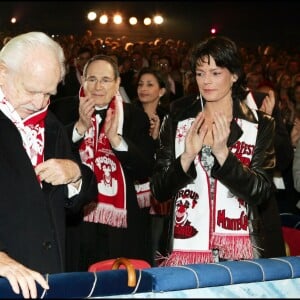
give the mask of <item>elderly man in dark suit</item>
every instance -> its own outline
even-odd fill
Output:
[[[50,288],[42,274],[65,272],[65,211],[79,211],[81,206],[89,202],[91,198],[95,196],[97,191],[95,178],[93,173],[87,166],[76,160],[72,153],[66,130],[62,125],[48,109],[50,95],[55,94],[57,85],[64,75],[65,71],[63,48],[43,32],[30,32],[12,38],[2,49],[0,53],[0,153],[0,194],[0,276],[7,278],[16,294],[22,293],[24,298],[37,298],[36,282],[46,289]]]

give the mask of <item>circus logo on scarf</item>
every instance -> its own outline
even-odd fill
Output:
[[[192,225],[189,219],[189,210],[194,209],[197,204],[197,202],[199,195],[195,192],[189,189],[184,189],[186,190],[181,190],[177,193],[176,198],[177,198],[176,203],[175,220],[174,237],[180,239],[186,239],[190,238],[194,236],[198,233],[197,229]]]
[[[116,166],[115,162],[110,159],[109,157],[103,157],[96,159],[96,162],[103,172],[103,174],[102,178],[98,184],[98,189],[100,193],[109,196],[115,196],[117,192],[118,188],[118,184],[117,180],[111,175],[116,171]]]

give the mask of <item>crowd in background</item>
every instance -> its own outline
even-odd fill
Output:
[[[118,38],[107,37],[103,38],[98,38],[94,37],[91,31],[87,30],[83,36],[67,35],[56,36],[55,38],[63,48],[65,52],[67,66],[68,70],[77,65],[82,66],[86,60],[83,54],[89,51],[89,56],[100,54],[104,54],[112,56],[117,60],[121,74],[125,74],[132,70],[136,73],[143,67],[160,67],[162,71],[168,73],[171,91],[175,91],[173,86],[179,84],[179,95],[170,96],[171,100],[180,96],[193,93],[198,90],[194,86],[193,78],[189,63],[189,55],[193,45],[191,42],[183,40],[165,39],[159,37],[149,41],[132,42],[125,36]],[[254,90],[260,88],[264,85],[275,90],[277,99],[282,111],[286,124],[290,130],[293,124],[293,120],[298,118],[297,108],[299,110],[299,95],[297,87],[300,80],[300,69],[299,65],[300,53],[297,48],[283,49],[278,46],[266,45],[257,45],[257,47],[239,45],[241,54],[244,61],[245,72],[247,76],[249,88]],[[6,35],[2,40],[3,45],[12,37]],[[128,87],[127,95],[132,99],[137,94],[131,93]],[[140,57],[141,61],[137,61]]]
[[[67,59],[67,66],[70,68],[78,63],[78,59],[82,59],[79,54],[84,49],[90,49],[90,55],[101,54],[105,54],[115,57],[118,63],[121,75],[133,70],[136,74],[143,67],[149,67],[159,68],[170,76],[170,88],[176,93],[174,89],[174,84],[182,84],[182,90],[178,87],[180,95],[193,93],[197,90],[194,85],[193,78],[189,63],[189,55],[193,45],[190,41],[157,38],[151,41],[130,42],[126,36],[114,39],[110,37],[102,38],[94,38],[91,32],[87,31],[85,35],[77,39],[73,35],[65,36],[60,36],[56,38],[63,48]],[[248,84],[250,89],[255,89],[260,88],[264,85],[275,90],[277,99],[284,115],[284,119],[289,129],[293,123],[294,118],[298,117],[297,113],[299,93],[297,97],[297,85],[300,81],[300,69],[299,65],[300,53],[297,49],[283,49],[270,45],[264,46],[258,45],[255,47],[240,46],[240,51],[244,61],[245,72],[247,76]],[[137,96],[128,89],[127,94],[132,97]],[[175,83],[172,84],[172,78]]]
[[[168,84],[168,95],[160,99],[160,105],[167,110],[171,101],[187,95],[197,94],[198,90],[193,73],[190,67],[189,55],[194,45],[190,41],[158,38],[148,41],[131,42],[125,35],[118,38],[106,37],[101,38],[95,37],[91,31],[87,30],[83,36],[67,35],[55,36],[56,41],[63,47],[66,59],[67,73],[65,79],[58,87],[57,95],[52,97],[51,100],[77,95],[81,84],[80,79],[84,65],[91,57],[97,54],[105,54],[113,57],[118,64],[121,77],[120,92],[126,102],[134,102],[138,101],[137,88],[137,80],[140,69],[148,67],[159,70],[165,77]],[[272,45],[256,45],[258,47],[239,45],[237,41],[243,61],[248,87],[252,91],[268,92],[271,88],[275,94],[276,104],[279,108],[282,119],[290,137],[294,150],[300,138],[300,54],[296,47],[287,49]],[[292,209],[294,213],[300,211],[293,206],[298,200],[298,193],[294,190],[291,197]],[[5,36],[2,43],[5,44],[11,37]],[[288,169],[292,168],[290,162]]]

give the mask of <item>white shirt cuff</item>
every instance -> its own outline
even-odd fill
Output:
[[[113,148],[117,151],[128,151],[128,145],[125,140],[124,140],[122,136],[121,137],[121,141],[120,143],[117,147]]]
[[[82,186],[82,179],[80,179],[80,184],[78,188],[78,189],[71,184],[69,184],[67,185],[68,189],[68,198],[70,198],[78,194],[79,194],[80,191]]]

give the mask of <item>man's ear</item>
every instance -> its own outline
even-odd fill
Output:
[[[3,85],[4,82],[7,75],[7,68],[6,64],[2,61],[0,61],[0,86]]]
[[[235,74],[233,74],[233,82],[236,82],[238,80],[238,76]]]
[[[116,86],[116,94],[118,90],[119,90],[121,82],[121,77],[119,76],[116,80],[117,85]]]

